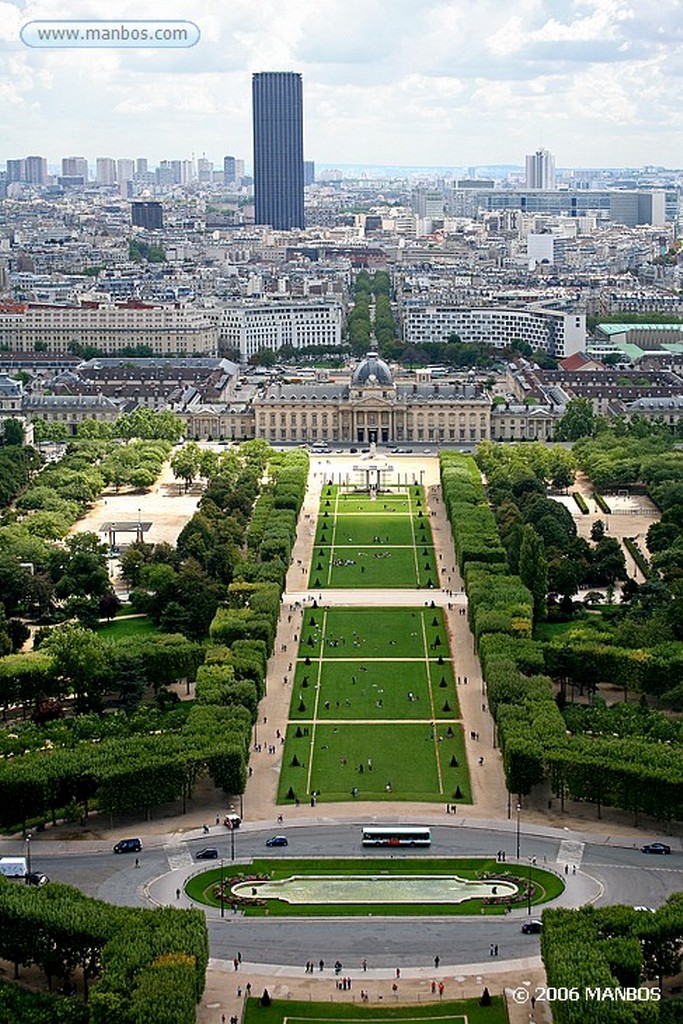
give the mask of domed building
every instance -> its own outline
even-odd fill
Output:
[[[456,443],[460,442],[477,443],[490,438],[491,398],[478,385],[466,379],[432,380],[429,370],[419,370],[396,381],[387,363],[371,350],[348,375],[309,381],[269,384],[254,399],[255,435],[274,443],[345,444]]]
[[[388,364],[381,359],[376,352],[370,351],[353,372],[350,385],[357,388],[374,387],[384,387],[393,385],[393,378]]]

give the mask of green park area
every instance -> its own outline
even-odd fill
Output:
[[[426,588],[438,586],[438,575],[424,490],[418,485],[384,491],[371,498],[367,492],[345,490],[337,485],[326,485],[323,489],[311,564],[310,585],[316,588]]]
[[[563,881],[552,872],[530,865],[499,864],[494,858],[433,858],[411,853],[398,856],[393,848],[383,856],[373,853],[360,859],[346,858],[312,859],[291,857],[255,859],[249,866],[225,864],[201,873],[188,880],[185,890],[191,899],[208,906],[219,907],[222,887],[226,912],[238,909],[249,916],[368,916],[380,914],[391,916],[421,916],[504,915],[508,909],[529,909],[556,899],[564,889]]]
[[[445,621],[441,608],[312,608],[305,611],[295,672],[278,797],[280,803],[359,800],[471,802],[471,790]]]
[[[244,1024],[328,1024],[348,1024],[352,1022],[371,1024],[399,1021],[403,1024],[505,1024],[507,1016],[502,997],[490,997],[490,1005],[481,1006],[478,998],[454,1002],[450,1000],[423,1006],[411,1006],[389,1005],[368,1007],[345,1002],[341,1004],[284,1001],[274,1000],[264,1008],[260,998],[249,999],[245,1005]],[[446,988],[450,997],[455,993],[447,990],[456,986],[452,981]]]

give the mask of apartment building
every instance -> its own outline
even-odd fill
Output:
[[[520,341],[528,343],[535,350],[539,349],[557,358],[564,358],[584,348],[586,337],[585,314],[577,309],[539,303],[522,308],[506,307],[488,307],[433,306],[406,302],[402,309],[403,337],[409,344],[445,342],[455,333],[464,342],[479,342],[502,348]]]
[[[265,349],[276,351],[285,344],[299,350],[315,346],[338,347],[341,342],[342,318],[342,306],[334,302],[283,303],[271,302],[239,306],[223,309],[220,315],[219,350],[239,349],[241,360],[245,362],[258,351]]]
[[[11,352],[28,352],[43,351],[55,355],[65,355],[79,346],[83,348],[92,346],[105,355],[116,355],[125,347],[142,345],[149,346],[155,355],[191,355],[195,353],[212,356],[216,354],[218,342],[218,328],[198,311],[172,308],[134,308],[34,307],[23,304],[5,304],[0,310],[0,349]]]

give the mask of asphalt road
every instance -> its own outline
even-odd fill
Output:
[[[376,918],[327,919],[247,918],[230,914],[208,919],[212,957],[231,960],[239,949],[245,962],[302,966],[307,960],[342,963],[357,968],[365,956],[370,967],[430,966],[437,954],[445,964],[475,962],[488,959],[490,944],[498,944],[500,960],[538,954],[539,937],[521,934],[520,927],[525,915],[519,912],[505,918]],[[119,904],[148,905],[145,888],[173,869],[192,874],[203,866],[214,866],[216,862],[196,862],[193,855],[206,845],[216,846],[227,864],[231,857],[231,834],[221,832],[170,847],[146,845],[135,868],[135,856],[109,852],[80,852],[74,843],[68,854],[52,854],[48,843],[33,848],[33,869],[46,872],[52,880],[73,884],[88,894]],[[510,861],[516,854],[516,833],[465,827],[432,827],[432,844],[429,849],[393,851],[361,848],[359,824],[318,825],[277,830],[289,838],[289,847],[266,849],[264,840],[274,833],[272,829],[235,832],[235,852],[238,860],[267,855],[272,858],[341,856],[403,858],[494,854],[504,848]],[[646,856],[638,848],[590,844],[573,844],[569,857],[577,861],[578,877],[568,876],[568,886],[580,885],[588,874],[604,888],[597,903],[622,903],[656,907],[673,892],[683,890],[683,853],[675,852],[668,856]],[[568,848],[561,833],[551,838],[520,834],[520,855],[523,862],[535,855],[538,864],[562,872]]]

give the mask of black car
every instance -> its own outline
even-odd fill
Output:
[[[284,846],[288,846],[288,840],[285,836],[277,835],[279,836],[274,836],[268,839],[265,844],[268,847]]]
[[[641,852],[649,854],[671,854],[671,848],[669,845],[662,842],[652,842],[641,847]]]
[[[118,841],[113,848],[113,852],[117,854],[134,852],[135,853],[142,851],[142,841],[138,838],[128,838]]]
[[[525,934],[539,934],[542,930],[542,922],[538,920],[531,920],[533,921],[524,922],[521,927],[521,932]]]
[[[196,853],[195,858],[197,860],[209,860],[218,858],[218,850],[215,848],[204,848]]]
[[[31,872],[26,875],[26,883],[35,886],[41,886],[49,882],[48,876],[43,873],[37,872]]]

